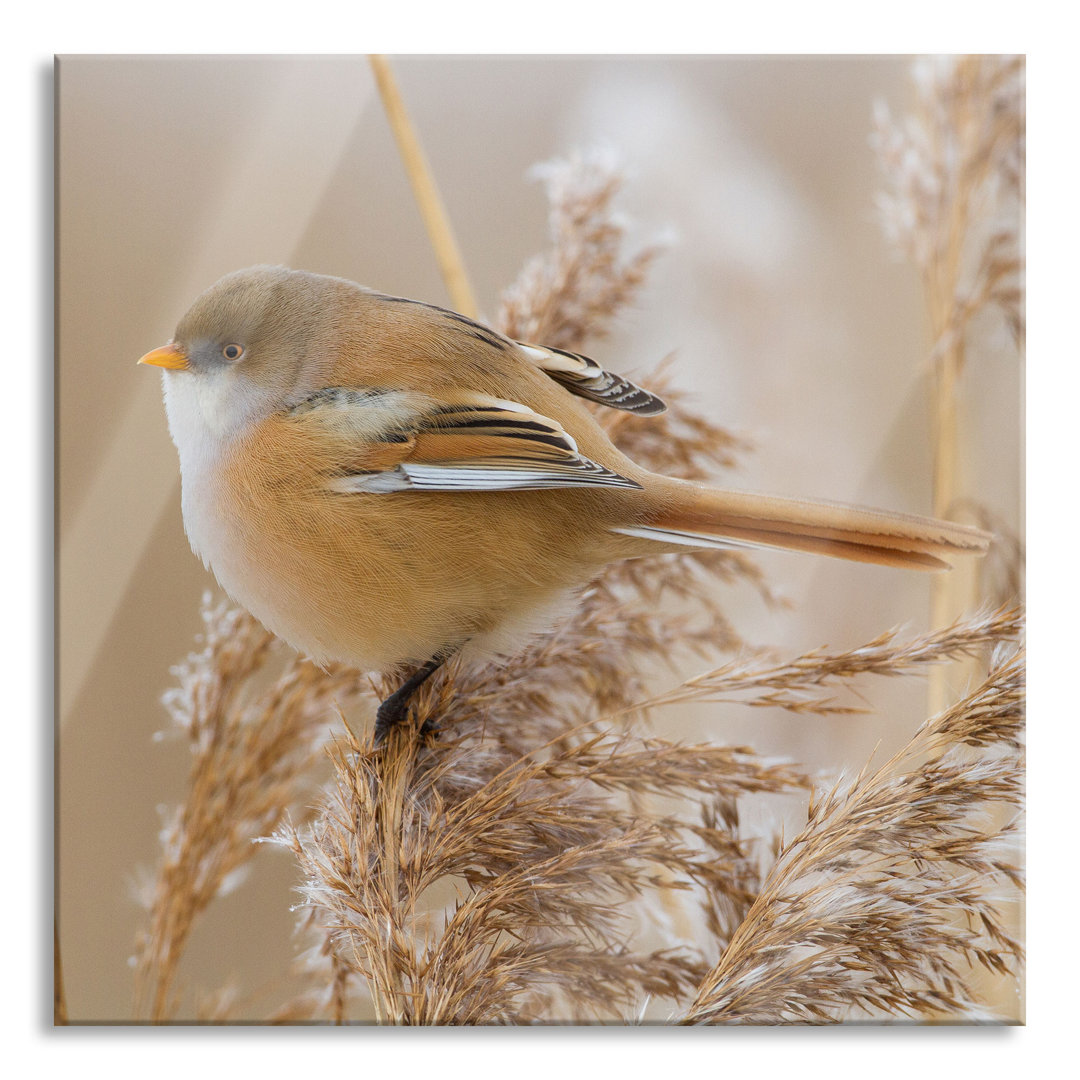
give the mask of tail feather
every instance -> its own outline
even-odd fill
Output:
[[[800,500],[721,490],[683,481],[668,481],[658,501],[658,509],[635,527],[621,528],[617,532],[668,545],[706,547],[744,545],[782,548],[883,565],[930,570],[949,569],[951,557],[964,554],[983,555],[992,537],[979,529],[933,519],[835,503]]]

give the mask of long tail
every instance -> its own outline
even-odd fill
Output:
[[[670,546],[721,547],[746,545],[782,548],[883,565],[930,570],[949,569],[952,555],[984,555],[992,536],[974,528],[933,519],[835,503],[791,499],[710,488],[698,484],[658,477],[653,491],[656,509],[639,524],[613,531]]]

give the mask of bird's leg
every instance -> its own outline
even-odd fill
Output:
[[[381,744],[389,731],[393,726],[406,720],[408,711],[408,704],[412,694],[445,662],[445,655],[438,655],[431,659],[413,673],[401,686],[381,703],[377,711],[375,727],[375,745]]]

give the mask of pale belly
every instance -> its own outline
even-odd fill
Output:
[[[192,545],[228,594],[280,638],[317,663],[340,662],[368,671],[422,663],[433,656],[461,651],[474,660],[511,656],[573,608],[575,591],[596,569],[559,556],[552,543],[523,546],[525,551],[549,551],[547,560],[520,559],[521,544],[497,535],[497,520],[477,513],[472,503],[463,507],[460,496],[400,493],[350,497],[347,513],[340,502],[290,500],[287,512],[261,492],[259,516],[238,505],[236,496],[193,482],[184,484],[184,521]],[[423,499],[422,512],[416,512],[415,499]],[[366,505],[378,513],[365,515]]]

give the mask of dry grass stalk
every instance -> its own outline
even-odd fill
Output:
[[[1024,189],[1025,122],[1023,57],[984,55],[980,56],[922,58],[914,65],[913,76],[917,98],[915,111],[898,122],[882,104],[877,105],[875,143],[886,187],[879,196],[880,217],[890,240],[920,270],[931,309],[937,360],[947,348],[956,347],[963,362],[963,340],[969,323],[982,308],[991,304],[1000,310],[1020,342],[1024,331],[1021,205]]]
[[[1022,209],[1025,143],[1024,60],[1018,56],[925,57],[914,66],[917,110],[899,123],[880,106],[875,139],[887,188],[878,200],[889,239],[920,269],[930,315],[932,336],[933,513],[940,518],[954,518],[963,510],[960,385],[973,326],[981,313],[993,307],[1002,313],[1021,351],[1024,332]],[[974,571],[936,579],[932,587],[932,625],[942,626],[976,603],[976,575]],[[945,681],[938,677],[931,682],[931,709],[944,707]]]
[[[411,122],[391,67],[385,56],[371,55],[369,59],[381,98],[431,243],[453,306],[458,311],[472,318],[478,316],[478,307],[447,213],[425,154]]]
[[[858,1006],[970,1016],[975,1006],[946,954],[946,982],[887,996],[881,984],[890,963],[905,977],[916,961],[908,954],[881,953],[876,983],[867,989],[856,976],[883,925],[911,938],[916,957],[947,946],[1000,971],[1018,954],[980,889],[951,876],[957,867],[978,868],[988,889],[1005,862],[975,862],[1009,832],[975,827],[995,800],[1017,801],[1021,774],[1018,756],[962,762],[954,747],[1018,743],[1023,669],[1016,659],[977,693],[924,727],[903,756],[938,755],[913,774],[894,779],[898,759],[842,797],[837,790],[811,811],[809,826],[783,854],[760,901],[756,867],[738,833],[737,799],[746,795],[790,790],[807,782],[798,769],[760,762],[746,749],[679,744],[571,723],[592,714],[587,693],[571,690],[561,711],[522,694],[524,674],[481,695],[456,672],[422,695],[416,720],[438,722],[441,739],[423,744],[414,730],[400,733],[383,751],[350,736],[333,747],[336,783],[309,829],[288,827],[278,834],[304,868],[305,921],[324,928],[327,947],[369,992],[380,1021],[399,1023],[502,1023],[533,1020],[625,1019],[647,997],[687,1001],[705,967],[703,950],[635,952],[630,947],[652,894],[694,885],[704,899],[713,948],[768,946],[783,938],[757,937],[762,902],[775,918],[789,907],[817,912],[819,874],[842,869],[825,901],[837,904],[850,888],[865,905],[843,907],[845,939],[835,921],[820,932],[835,935],[831,992],[802,1013],[712,1009],[711,983],[705,981],[690,1019],[726,1021],[840,1020]],[[781,667],[783,686],[851,679],[859,673],[894,674],[1020,633],[1016,613],[1001,613],[906,642],[881,637],[863,649]],[[801,952],[795,948],[773,956],[775,987],[804,976]],[[633,811],[635,794],[682,800],[681,813],[642,815]],[[992,939],[983,943],[946,925],[957,912],[977,914]],[[893,846],[883,864],[876,847],[892,830],[905,839],[904,860]],[[813,924],[783,922],[775,933],[819,933]],[[939,861],[943,881],[926,887],[925,860]],[[457,889],[456,902],[424,902],[450,884]],[[890,904],[894,922],[882,922],[875,912]],[[744,687],[769,696],[770,680]],[[743,956],[738,979],[757,961]],[[536,682],[551,683],[552,667],[545,667]],[[905,867],[909,880],[885,888]],[[702,822],[691,821],[687,810],[698,806]]]
[[[710,861],[685,842],[687,824],[673,817],[638,819],[611,793],[658,792],[666,796],[697,791],[719,800],[752,791],[780,791],[806,783],[795,769],[761,763],[743,751],[703,746],[687,747],[623,734],[588,735],[567,730],[526,756],[518,756],[492,740],[482,741],[483,721],[462,716],[438,741],[424,746],[413,731],[396,731],[383,750],[373,750],[369,740],[343,739],[332,750],[337,782],[308,829],[285,828],[277,838],[294,851],[305,874],[303,895],[342,963],[365,979],[380,1023],[465,1024],[606,1018],[632,1011],[647,995],[680,1000],[693,990],[705,969],[700,957],[667,949],[639,953],[630,948],[635,906],[643,892],[709,880]],[[458,890],[450,906],[424,900],[449,884]],[[428,699],[422,716],[444,715],[446,693]]]
[[[917,1017],[986,1018],[968,986],[973,968],[1011,975],[1022,961],[1022,950],[1003,925],[999,890],[1021,887],[1021,874],[1012,849],[1014,820],[1000,829],[991,823],[991,812],[1001,806],[1015,814],[1022,798],[1023,652],[1020,648],[997,665],[979,688],[948,710],[925,722],[902,752],[877,771],[860,775],[846,791],[838,785],[810,807],[808,825],[782,851],[754,904],[684,1016],[682,1023],[824,1023],[860,1015],[881,1018]]]
[[[163,857],[152,885],[145,891],[150,924],[137,943],[140,1013],[157,1022],[171,1018],[175,1009],[173,988],[180,960],[196,920],[214,898],[231,887],[255,851],[253,841],[275,829],[283,813],[305,790],[305,784],[334,720],[333,704],[371,695],[370,685],[354,671],[338,670],[324,672],[297,658],[286,660],[281,674],[259,693],[258,681],[268,679],[268,664],[278,652],[275,639],[243,611],[223,604],[213,605],[208,595],[203,603],[204,646],[174,670],[179,684],[163,697],[176,729],[189,739],[192,757],[187,797],[162,830]]]
[[[599,154],[549,162],[535,168],[535,175],[544,181],[551,206],[549,221],[552,243],[551,252],[528,261],[515,283],[504,292],[496,323],[507,335],[518,340],[539,342],[555,348],[580,349],[586,340],[604,335],[615,313],[631,303],[659,249],[655,246],[642,249],[623,261],[622,254],[626,228],[612,211],[612,202],[623,181],[613,162]]]
[[[904,641],[897,630],[888,631],[857,649],[828,653],[820,648],[780,664],[738,660],[689,679],[670,691],[635,704],[638,710],[697,701],[738,702],[755,707],[774,707],[801,714],[834,715],[868,712],[866,706],[850,706],[820,692],[822,688],[846,686],[861,675],[896,676],[961,656],[977,656],[1002,640],[1015,636],[1024,620],[1020,609],[1012,608],[961,619],[944,630],[932,632]]]

